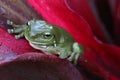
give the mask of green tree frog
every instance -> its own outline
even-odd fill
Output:
[[[27,24],[21,25],[17,25],[12,22],[13,21],[7,20],[7,24],[13,27],[13,29],[8,29],[8,33],[13,34],[18,34],[14,36],[16,37],[14,38],[18,39],[22,37],[26,37],[25,38],[33,48],[40,50],[47,54],[53,54],[57,55],[61,58],[63,59],[66,58],[70,61],[74,63],[75,64],[77,64],[77,61],[80,55],[83,55],[83,47],[76,42],[73,38],[67,31],[60,27],[58,27],[54,25],[50,24],[47,22],[43,20],[36,20],[35,19],[28,21]]]

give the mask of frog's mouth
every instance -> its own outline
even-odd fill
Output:
[[[29,42],[31,46],[35,48],[35,49],[40,48],[47,48],[47,44],[45,43],[41,43],[33,42]]]
[[[49,47],[53,47],[54,46],[47,44],[49,43],[41,43],[33,42],[29,42],[30,45],[34,48],[40,50],[45,50],[49,48]]]
[[[54,47],[56,46],[48,46],[47,44],[43,43],[38,43],[38,45],[35,41],[35,43],[31,42],[28,43],[34,48],[42,51],[45,53],[49,53],[51,50],[51,54],[52,53],[56,55],[60,55],[60,51],[56,50],[54,50]]]

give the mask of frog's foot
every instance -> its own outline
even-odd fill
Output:
[[[8,33],[13,34],[18,34],[14,36],[16,37],[14,38],[18,39],[24,36],[24,30],[28,27],[25,25],[17,25],[12,22],[13,21],[7,20],[7,24],[13,27],[13,29],[8,29]]]
[[[18,28],[14,27],[13,29],[8,29],[8,33],[12,34],[16,33],[17,34],[24,32],[24,28],[22,27],[16,27]]]
[[[72,62],[76,65],[79,57],[82,53],[83,55],[83,50],[80,45],[76,42],[73,44],[73,51],[69,58],[67,59]]]
[[[15,35],[15,38],[18,39],[22,37],[24,37],[24,32],[19,32],[19,30],[13,29],[8,29],[8,33],[12,34],[17,33],[19,33]]]
[[[9,20],[7,20],[7,24],[9,25],[13,25],[13,22]]]
[[[16,33],[15,38],[18,39],[22,37],[24,37],[24,32],[22,28],[23,27],[17,27],[19,28],[8,29],[8,33],[13,34],[15,33],[15,35]]]
[[[24,37],[24,32],[22,32],[17,35],[15,35],[15,38],[18,39],[22,37]]]
[[[81,55],[78,53],[73,52],[69,58],[67,59],[72,62],[76,65],[79,57]]]

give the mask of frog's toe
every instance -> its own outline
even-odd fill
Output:
[[[78,61],[80,54],[76,54],[74,60],[74,64],[76,65]]]
[[[73,52],[68,59],[69,61],[74,62],[72,63],[76,65],[79,57],[81,55],[78,53]]]
[[[77,59],[78,61],[77,57],[76,59],[72,57],[70,57],[67,59],[75,65],[77,64]]]
[[[18,39],[24,36],[24,33],[23,32],[17,35],[15,35],[15,38]]]
[[[70,61],[74,61],[75,53],[72,53],[68,59]]]
[[[67,59],[70,61],[74,60],[70,57]]]
[[[10,34],[15,32],[13,31],[15,30],[11,29],[6,30],[9,32],[7,33],[11,33]]]
[[[19,35],[15,35],[15,39],[19,39],[21,37]]]
[[[73,63],[75,65],[77,65],[77,61],[79,60],[74,60]]]
[[[7,19],[7,23],[8,25],[12,25],[14,23],[12,21],[8,20]]]

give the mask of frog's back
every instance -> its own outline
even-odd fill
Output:
[[[71,44],[74,42],[75,42],[74,39],[69,32],[68,32],[62,28],[57,26],[54,26],[54,30],[55,36],[57,40],[58,43]]]

